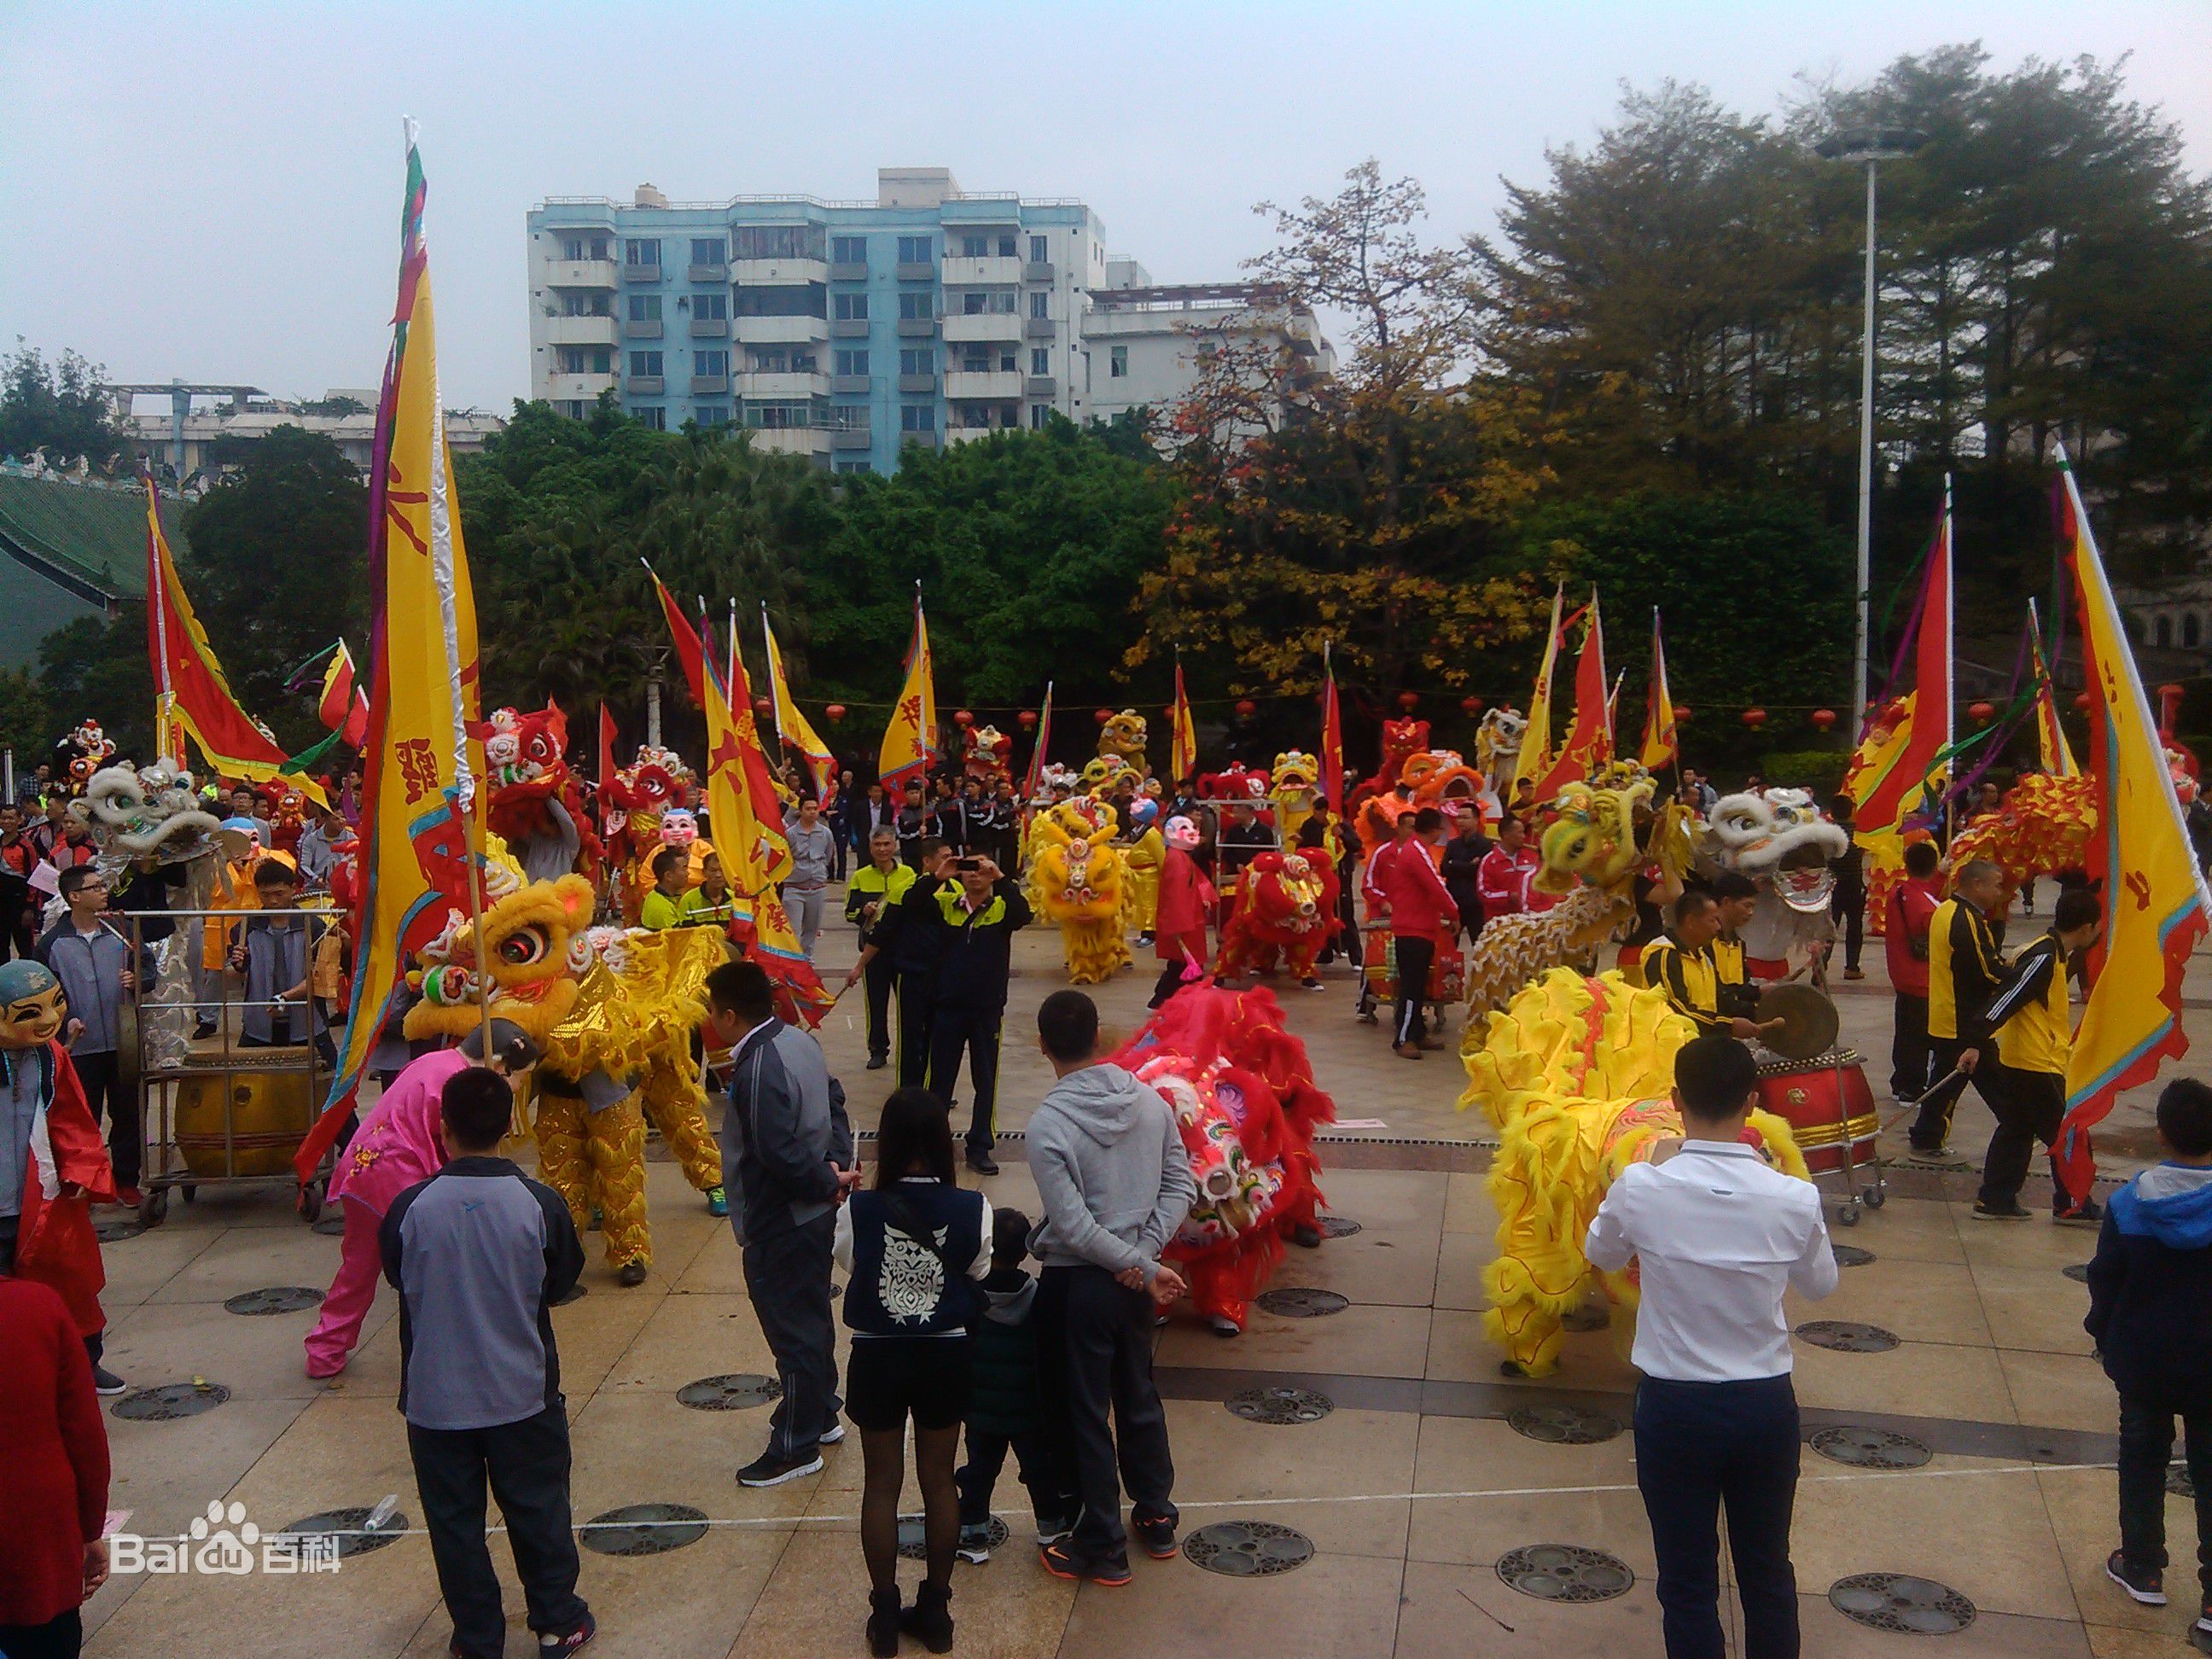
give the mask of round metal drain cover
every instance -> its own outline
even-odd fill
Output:
[[[1549,1443],[1581,1445],[1599,1443],[1620,1436],[1624,1425],[1613,1416],[1573,1406],[1537,1405],[1514,1410],[1507,1419],[1510,1426],[1522,1437]]]
[[[94,1224],[95,1238],[103,1244],[124,1242],[142,1236],[147,1229],[133,1216],[124,1216]]]
[[[1928,1464],[1933,1453],[1929,1446],[1909,1437],[1871,1426],[1847,1425],[1820,1429],[1808,1441],[1814,1450],[1832,1461],[1857,1467],[1889,1469],[1917,1468]]]
[[[1268,1387],[1245,1390],[1231,1396],[1225,1403],[1230,1412],[1243,1419],[1258,1423],[1277,1425],[1310,1424],[1320,1420],[1334,1410],[1334,1402],[1328,1396],[1309,1390],[1284,1387]]]
[[[708,1517],[701,1510],[679,1504],[647,1503],[623,1506],[604,1512],[582,1524],[580,1541],[597,1553],[633,1558],[667,1553],[696,1542],[706,1534]]]
[[[1566,1311],[1561,1317],[1561,1329],[1570,1333],[1584,1333],[1607,1329],[1611,1326],[1610,1309],[1604,1304],[1585,1303]]]
[[[1626,1593],[1636,1583],[1632,1570],[1623,1561],[1603,1552],[1579,1546],[1544,1544],[1520,1547],[1506,1553],[1497,1564],[1498,1575],[1505,1583],[1524,1595],[1550,1601],[1590,1602],[1613,1599]]]
[[[222,1385],[202,1382],[173,1383],[135,1391],[118,1399],[112,1409],[114,1416],[129,1420],[165,1421],[193,1417],[227,1402],[231,1392]]]
[[[345,1231],[345,1219],[342,1212],[319,1218],[311,1224],[311,1231],[317,1234],[325,1236],[342,1236]]]
[[[2165,1478],[2165,1487],[2169,1493],[2191,1498],[2195,1497],[2195,1487],[2185,1460],[2177,1459],[2170,1462]]]
[[[897,1553],[902,1559],[923,1561],[927,1557],[925,1517],[920,1515],[902,1515],[897,1518]],[[1005,1522],[994,1514],[988,1524],[987,1547],[995,1551],[1006,1544],[1010,1534]]]
[[[758,1374],[738,1373],[718,1375],[699,1379],[679,1389],[677,1398],[682,1405],[702,1410],[725,1411],[749,1409],[769,1403],[781,1396],[780,1380]]]
[[[265,1316],[295,1312],[319,1306],[325,1299],[325,1292],[305,1286],[274,1286],[248,1291],[228,1298],[223,1305],[228,1312],[245,1316]]]
[[[1976,1607],[1961,1594],[1936,1581],[1895,1573],[1867,1573],[1842,1578],[1831,1587],[1828,1600],[1844,1615],[1868,1627],[1901,1633],[1948,1634],[1966,1629],[1978,1617]]]
[[[2065,1277],[2078,1283],[2087,1283],[2088,1270],[2087,1263],[2068,1265],[2060,1270]]]
[[[374,1512],[372,1508],[349,1506],[306,1516],[283,1528],[280,1536],[307,1537],[336,1534],[336,1550],[339,1560],[349,1559],[385,1547],[411,1530],[408,1516],[395,1511],[387,1515],[381,1524],[371,1529],[368,1523]]]
[[[1855,1267],[1870,1264],[1876,1260],[1875,1253],[1861,1247],[1843,1243],[1832,1243],[1832,1254],[1839,1267]]]
[[[1339,1313],[1350,1304],[1348,1298],[1336,1292],[1312,1287],[1280,1287],[1264,1291],[1255,1299],[1259,1308],[1272,1315],[1290,1318],[1315,1318]]]
[[[579,1281],[564,1295],[555,1301],[552,1305],[557,1307],[565,1306],[581,1299],[588,1294],[587,1287]]]
[[[1322,1215],[1317,1218],[1317,1227],[1326,1238],[1339,1238],[1351,1236],[1362,1231],[1363,1224],[1351,1218],[1334,1215]]]
[[[1824,1320],[1810,1322],[1796,1328],[1795,1334],[1809,1343],[1825,1348],[1845,1352],[1869,1353],[1889,1351],[1899,1346],[1900,1339],[1893,1333],[1881,1328],[1856,1322]]]
[[[1276,1523],[1254,1521],[1232,1521],[1210,1524],[1187,1535],[1182,1541],[1182,1553],[1194,1565],[1210,1571],[1231,1577],[1268,1577],[1291,1571],[1311,1559],[1315,1548],[1310,1540],[1298,1531]]]

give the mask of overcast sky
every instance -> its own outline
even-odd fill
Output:
[[[1899,53],[1978,38],[1998,61],[2132,52],[2131,86],[2183,124],[2195,168],[2212,171],[2212,0],[1533,0],[1419,3],[916,3],[532,4],[50,4],[0,0],[0,338],[80,350],[122,380],[249,383],[290,398],[377,381],[394,282],[403,112],[422,122],[446,401],[500,409],[527,387],[524,214],[546,194],[628,194],[644,179],[679,200],[787,192],[872,198],[878,164],[950,166],[964,188],[1083,198],[1105,220],[1112,252],[1139,258],[1159,281],[1224,280],[1267,240],[1254,201],[1327,192],[1364,155],[1425,181],[1439,236],[1489,226],[1505,179],[1540,180],[1546,144],[1588,141],[1610,116],[1620,82],[1699,81],[1738,109],[1770,110],[1799,73],[1863,77]]]

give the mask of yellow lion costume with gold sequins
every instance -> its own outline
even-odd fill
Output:
[[[1028,881],[1032,906],[1059,925],[1070,983],[1077,985],[1101,983],[1133,960],[1126,933],[1135,910],[1135,895],[1123,850],[1112,844],[1118,828],[1118,814],[1103,801],[1079,798],[1064,802],[1032,820]]]
[[[1470,1082],[1458,1105],[1482,1108],[1501,1138],[1487,1184],[1498,1218],[1496,1255],[1486,1273],[1485,1333],[1505,1352],[1508,1373],[1540,1377],[1558,1368],[1565,1316],[1584,1303],[1595,1276],[1613,1304],[1632,1316],[1638,1292],[1636,1263],[1619,1274],[1595,1273],[1583,1252],[1589,1226],[1613,1179],[1631,1163],[1648,1160],[1661,1139],[1681,1134],[1680,1117],[1671,1103],[1674,1055],[1696,1034],[1690,1022],[1673,1010],[1663,994],[1635,987],[1617,972],[1590,978],[1560,968],[1548,972],[1470,1031],[1464,1059]],[[1810,1179],[1785,1121],[1755,1109],[1749,1127],[1767,1158],[1790,1175]],[[1625,1346],[1633,1326],[1632,1317],[1615,1320],[1616,1336]]]

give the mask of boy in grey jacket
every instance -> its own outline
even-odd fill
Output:
[[[69,909],[36,943],[34,955],[61,980],[70,1014],[66,1043],[95,1121],[105,1113],[118,1202],[136,1207],[141,1200],[143,1133],[137,1091],[126,1084],[120,1061],[124,1014],[131,1006],[139,964],[125,933],[103,921],[111,886],[94,866],[76,866],[60,872],[58,887]]]
[[[1148,1553],[1162,1560],[1176,1555],[1178,1514],[1170,1498],[1174,1474],[1163,1407],[1151,1372],[1154,1309],[1183,1294],[1183,1280],[1158,1258],[1193,1205],[1196,1191],[1172,1110],[1160,1095],[1119,1066],[1097,1063],[1097,1009],[1086,994],[1068,989],[1047,997],[1038,1012],[1040,1045],[1059,1077],[1029,1126],[1029,1162],[1045,1216],[1031,1242],[1042,1265],[1036,1302],[1040,1392],[1046,1412],[1040,1449],[1060,1499],[1054,1510],[1081,1516],[1068,1538],[1041,1541],[1043,1565],[1057,1577],[1119,1586],[1129,1580],[1120,1478],[1127,1479],[1132,1527]]]

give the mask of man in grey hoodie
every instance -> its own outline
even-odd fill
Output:
[[[1057,1577],[1116,1587],[1130,1582],[1118,1475],[1127,1480],[1132,1527],[1148,1553],[1162,1560],[1176,1555],[1178,1514],[1171,1500],[1173,1470],[1164,1409],[1152,1374],[1153,1310],[1183,1294],[1184,1282],[1159,1256],[1190,1209],[1196,1192],[1173,1112],[1163,1097],[1119,1066],[1099,1063],[1097,1009],[1086,994],[1069,989],[1047,997],[1038,1012],[1040,1046],[1058,1075],[1029,1126],[1029,1164],[1045,1216],[1031,1242],[1042,1265],[1036,1301],[1040,1393],[1045,1409],[1042,1449],[1061,1500],[1054,1510],[1081,1515],[1071,1536],[1041,1542],[1043,1565]]]

